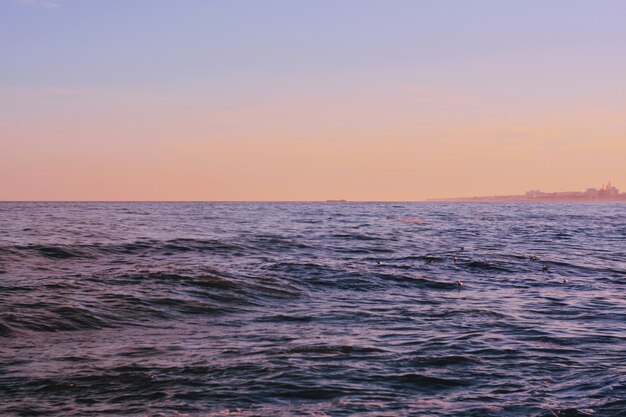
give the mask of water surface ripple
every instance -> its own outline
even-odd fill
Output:
[[[0,414],[20,416],[169,415],[214,416],[512,416],[563,417],[626,416],[626,210],[625,204],[335,203],[0,203]]]

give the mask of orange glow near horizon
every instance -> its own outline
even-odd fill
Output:
[[[208,114],[166,103],[142,105],[136,100],[95,103],[97,109],[83,108],[81,117],[64,113],[53,119],[27,117],[22,121],[6,121],[0,127],[3,139],[0,170],[3,179],[0,195],[5,200],[317,200],[331,199],[401,201],[446,197],[520,193],[535,187],[548,191],[578,190],[610,180],[618,186],[626,187],[626,175],[622,158],[626,153],[625,122],[617,112],[580,110],[552,116],[530,116],[518,120],[501,116],[495,108],[453,115],[430,107],[418,97],[401,100],[388,96],[350,97],[307,97],[249,106]],[[452,100],[448,106],[464,106]],[[79,110],[82,99],[73,104]]]

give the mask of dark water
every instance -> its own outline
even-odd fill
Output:
[[[432,204],[148,203],[1,203],[0,208],[0,415],[87,416],[91,415],[380,416],[626,416],[626,204]]]

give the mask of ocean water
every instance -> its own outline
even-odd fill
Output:
[[[626,416],[626,204],[350,203],[0,203],[0,416],[82,416],[105,415],[196,416]]]

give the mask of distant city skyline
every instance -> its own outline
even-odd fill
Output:
[[[560,191],[546,192],[539,190],[531,190],[522,195],[499,195],[485,196],[463,197],[436,199],[433,201],[622,201],[626,202],[626,193],[620,193],[619,189],[609,182],[603,185],[598,189],[592,187],[588,188],[584,191]]]
[[[334,198],[355,201],[410,201],[466,195],[520,194],[531,188],[568,191],[611,179],[617,184],[626,184],[626,29],[626,2],[614,0],[501,1],[403,0],[288,1],[262,0],[258,2],[142,0],[0,0],[0,179],[0,200],[195,201],[323,201]]]

